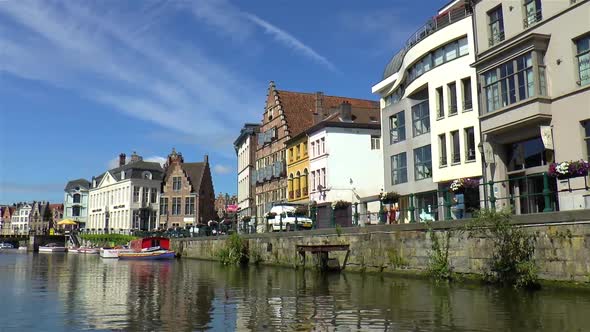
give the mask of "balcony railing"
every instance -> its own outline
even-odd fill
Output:
[[[449,115],[452,115],[457,114],[457,104],[450,104],[449,107]]]
[[[494,34],[493,33],[489,39],[489,46],[492,46],[504,40],[505,36],[503,31],[501,31],[499,32]]]
[[[451,159],[453,164],[458,163],[460,163],[461,162],[460,157],[460,153],[452,153],[452,157]]]
[[[406,46],[408,49],[415,45],[422,40],[431,34],[449,25],[458,21],[471,14],[471,7],[460,7],[448,11],[440,15],[434,17],[430,19],[411,36],[406,42]]]
[[[470,100],[464,100],[463,103],[463,111],[471,110],[473,108],[472,101],[472,100],[468,99]]]
[[[523,24],[524,28],[527,28],[535,23],[536,23],[542,20],[542,10],[540,9],[535,12],[528,14],[526,18],[523,20]]]

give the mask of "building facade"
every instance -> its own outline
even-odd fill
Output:
[[[256,216],[256,206],[255,202],[256,182],[255,173],[257,142],[257,138],[260,128],[260,124],[245,124],[241,130],[239,136],[234,142],[234,147],[237,155],[238,173],[237,204],[239,209],[238,214],[238,218],[249,217]]]
[[[5,235],[13,234],[12,225],[11,223],[13,214],[15,213],[16,207],[14,206],[6,206],[2,208],[2,221],[0,230],[0,234]]]
[[[381,96],[381,116],[383,144],[385,191],[398,193],[402,196],[399,209],[408,209],[411,204],[416,207],[414,220],[438,220],[443,210],[445,195],[451,182],[456,179],[471,178],[481,181],[482,171],[482,160],[477,148],[480,142],[480,134],[477,99],[477,78],[475,69],[470,66],[475,60],[475,39],[472,26],[472,10],[467,2],[459,0],[449,3],[412,36],[386,67],[382,80],[371,89]],[[401,214],[406,221],[411,219],[409,215]]]
[[[185,162],[181,153],[177,153],[174,149],[168,156],[165,168],[165,175],[162,182],[162,194],[160,200],[160,216],[159,227],[164,229],[171,228],[180,227],[184,228],[199,224],[205,224],[210,220],[215,220],[214,199],[214,191],[208,158],[207,154],[202,162]]]
[[[31,212],[32,208],[32,204],[24,202],[25,203],[18,203],[14,212],[11,218],[11,226],[14,234],[28,234],[30,229],[29,224],[29,219]]]
[[[159,163],[143,161],[142,157],[134,153],[127,164],[125,155],[121,154],[119,160],[119,166],[93,178],[89,194],[87,229],[92,232],[119,232],[126,233],[135,230],[151,230],[158,227],[157,219],[159,208],[158,202],[163,178],[163,169]]]
[[[65,191],[64,198],[64,209],[63,213],[65,218],[71,219],[77,222],[79,228],[85,228],[88,215],[88,207],[89,191],[92,183],[85,179],[77,179],[68,182],[64,190]]]
[[[309,202],[309,159],[307,145],[307,133],[304,132],[296,136],[286,142],[287,157],[288,199],[288,203],[294,203],[305,204]]]
[[[544,189],[544,174],[552,162],[588,160],[590,152],[590,0],[567,1],[528,0],[520,2],[493,0],[473,1],[476,39],[477,60],[474,65],[477,71],[480,90],[480,119],[484,143],[489,145],[486,173],[488,178],[498,182],[493,189],[496,197],[517,197],[510,199],[498,199],[496,206],[511,207],[515,213],[530,213],[548,211],[590,208],[590,192],[587,188],[588,176],[561,180],[553,178],[548,178],[548,186],[551,192],[549,199],[542,194]]]

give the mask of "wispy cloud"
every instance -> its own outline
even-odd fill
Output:
[[[228,174],[232,172],[233,170],[233,168],[229,166],[225,165],[218,164],[213,167],[213,171],[217,174]]]
[[[167,159],[165,157],[159,156],[152,156],[144,159],[145,161],[152,162],[158,162],[162,166],[166,163]]]

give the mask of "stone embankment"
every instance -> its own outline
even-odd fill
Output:
[[[413,273],[420,274],[427,271],[432,244],[428,234],[429,226],[423,223],[396,225],[377,225],[357,228],[325,229],[307,231],[243,235],[248,245],[250,255],[262,264],[298,267],[302,264],[301,258],[296,251],[296,245],[311,245],[346,244],[350,245],[350,254],[345,270],[360,271]],[[547,280],[563,280],[583,282],[590,282],[590,210],[572,211],[515,216],[513,223],[536,235],[535,261],[539,269],[539,278]],[[447,222],[436,222],[430,225],[431,229],[441,235],[449,234],[449,261],[455,272],[473,274],[482,274],[486,263],[492,255],[492,247],[491,239],[479,236],[472,236],[465,230],[466,220]],[[225,246],[225,237],[204,237],[202,238],[176,239],[172,241],[173,249],[185,258],[218,260],[218,252]],[[345,253],[330,253],[342,263]]]

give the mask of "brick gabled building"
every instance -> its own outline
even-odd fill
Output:
[[[293,92],[276,89],[276,84],[272,80],[269,86],[263,118],[258,136],[256,156],[256,195],[257,217],[261,218],[274,204],[287,201],[286,153],[286,142],[311,127],[314,122],[314,116],[322,119],[330,115],[328,110],[336,108],[344,102],[348,102],[354,108],[374,109],[378,103],[374,101],[325,95],[321,92],[311,93]]]
[[[165,167],[165,173],[162,185],[162,192],[160,202],[160,228],[183,227],[199,224],[205,224],[210,220],[214,220],[216,217],[214,206],[215,199],[212,178],[207,154],[202,162],[185,163],[182,154],[177,152],[173,149],[167,160]]]

